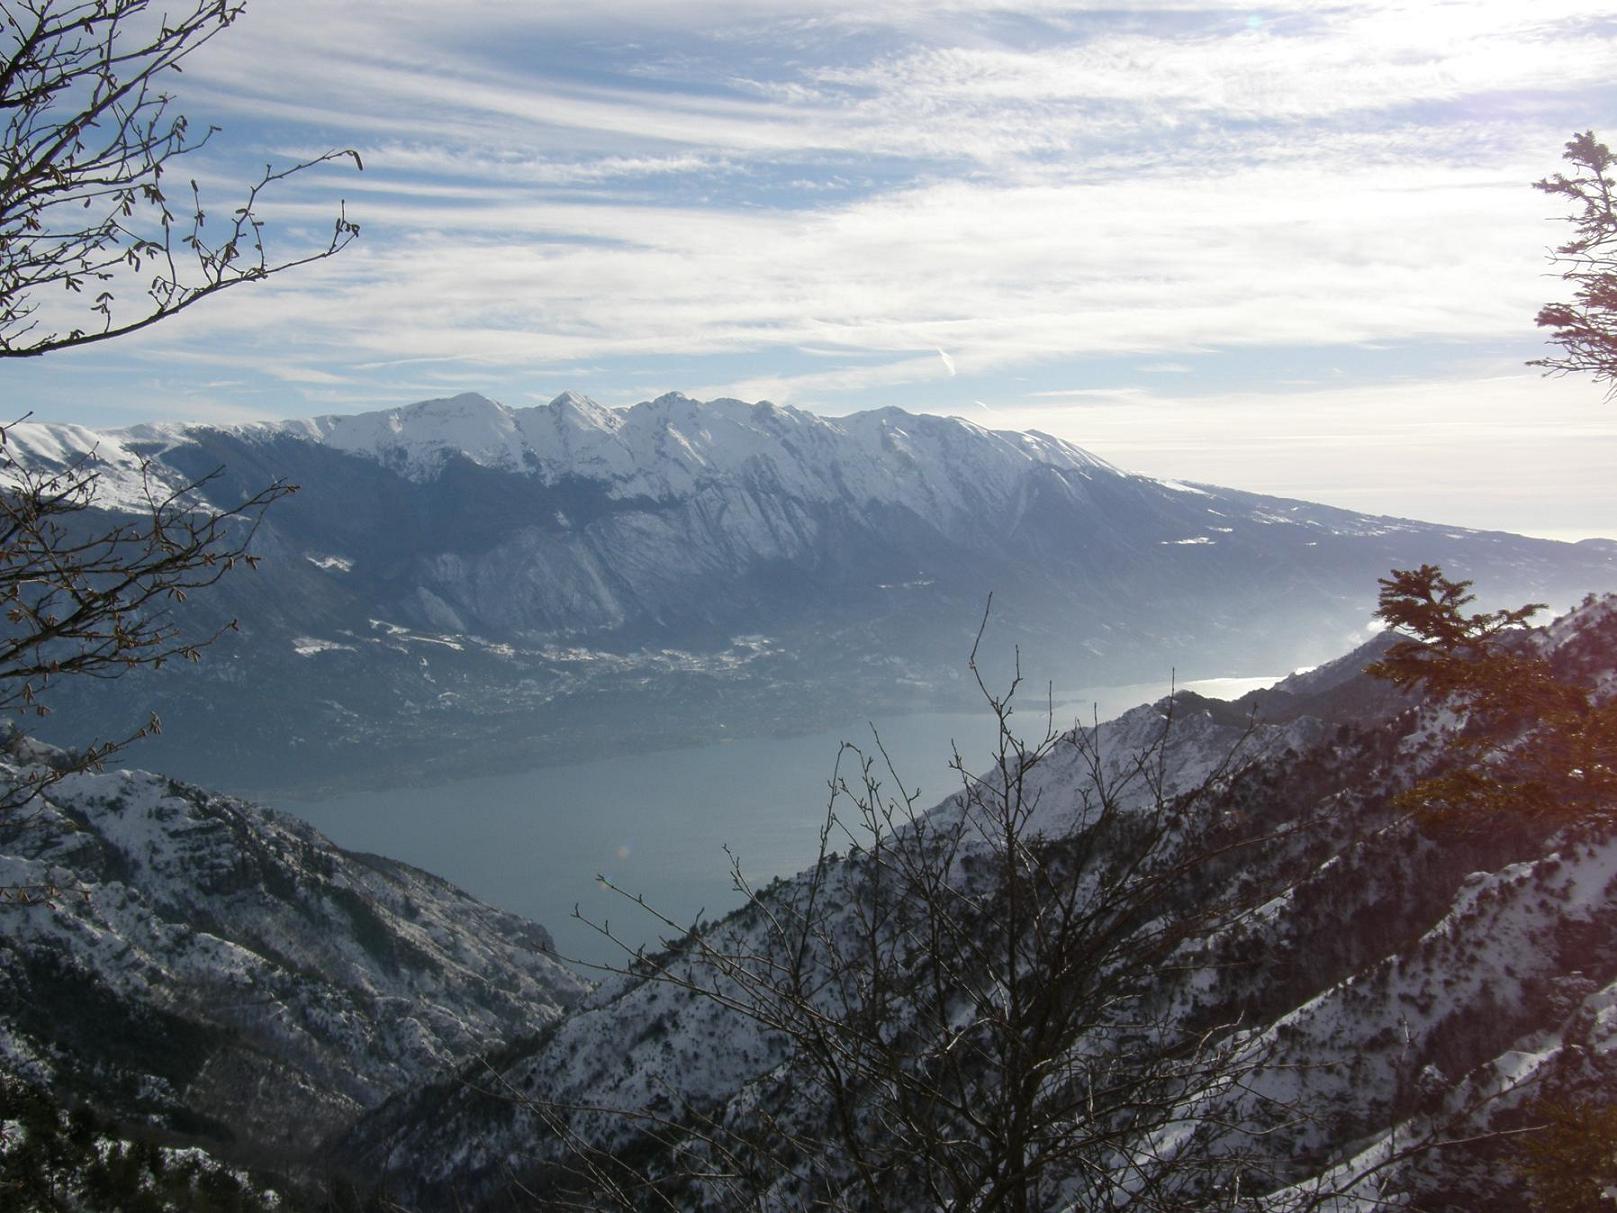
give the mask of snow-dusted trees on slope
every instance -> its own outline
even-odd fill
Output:
[[[1379,616],[1404,637],[1367,671],[1464,713],[1466,727],[1450,740],[1452,764],[1406,791],[1403,801],[1416,811],[1462,828],[1487,828],[1509,818],[1537,818],[1554,823],[1612,814],[1617,803],[1617,701],[1600,693],[1594,682],[1555,668],[1522,629],[1543,604],[1528,604],[1518,609],[1466,614],[1471,582],[1448,580],[1436,566],[1424,565],[1415,570],[1397,570],[1381,582]]]
[[[722,1043],[755,1068],[740,1090],[713,1102],[696,1076],[664,1087],[641,1108],[613,1108],[521,1094],[567,1150],[545,1177],[547,1207],[909,1210],[1244,1209],[1290,1182],[1263,1138],[1308,1140],[1316,1109],[1274,1086],[1274,1043],[1220,992],[1221,940],[1315,862],[1307,817],[1260,821],[1230,808],[1227,785],[1261,750],[1289,744],[1284,728],[1252,733],[1191,701],[1168,700],[1124,730],[1053,730],[1024,741],[1013,724],[1017,683],[1003,696],[983,690],[999,728],[993,765],[979,777],[957,756],[961,791],[933,811],[921,813],[881,754],[844,748],[815,866],[795,879],[756,889],[736,870],[746,907],[720,924],[691,927],[667,953],[635,956],[624,977],[712,1007]],[[1274,1198],[1275,1210],[1320,1208],[1386,1162],[1382,1156]]]

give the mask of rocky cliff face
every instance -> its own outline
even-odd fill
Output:
[[[391,1095],[448,1072],[512,1036],[555,1021],[587,988],[582,979],[547,955],[551,940],[541,928],[476,901],[435,876],[382,857],[342,852],[303,822],[146,772],[68,775],[8,824],[0,845],[0,925],[0,1063],[12,1073],[131,1123],[164,1130],[246,1161],[285,1164],[306,1158],[318,1143]],[[60,760],[37,743],[14,742],[0,779],[17,779],[19,766]]]

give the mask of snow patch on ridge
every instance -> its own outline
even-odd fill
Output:
[[[292,644],[294,653],[299,656],[311,656],[322,652],[339,651],[357,651],[357,646],[313,637],[301,636],[293,638]]]
[[[15,464],[38,474],[93,474],[95,478],[94,502],[97,507],[144,514],[150,507],[150,492],[160,498],[185,487],[185,483],[173,469],[149,460],[156,454],[184,441],[177,427],[141,426],[119,431],[95,431],[79,425],[21,422],[4,427],[4,445]]]

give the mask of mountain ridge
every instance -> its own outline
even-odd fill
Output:
[[[414,480],[434,480],[456,456],[489,470],[535,475],[551,482],[572,475],[609,480],[614,496],[665,499],[693,491],[706,479],[738,474],[751,459],[771,458],[788,488],[800,492],[841,488],[888,501],[905,465],[925,466],[915,455],[918,437],[945,451],[956,431],[988,441],[1005,462],[1118,472],[1110,464],[1072,444],[1036,431],[990,430],[964,418],[909,413],[888,407],[832,418],[767,401],[749,403],[728,397],[702,402],[676,392],[621,408],[607,408],[576,392],[564,392],[546,404],[516,409],[471,391],[390,409],[268,422],[143,424],[100,432],[58,423],[21,422],[7,431],[19,459],[59,463],[106,448],[98,457],[109,472],[128,472],[141,456],[161,457],[211,431],[261,441],[289,436],[369,459]],[[858,476],[843,475],[840,485],[817,483],[805,470],[808,455],[823,460],[833,454],[847,461],[863,456]],[[795,450],[798,466],[787,468],[772,447],[791,447],[792,437],[814,449]],[[667,468],[656,476],[646,470],[655,465]]]
[[[170,726],[158,759],[183,775],[261,792],[290,777],[328,779],[385,745],[378,769],[509,763],[515,753],[562,761],[606,732],[640,748],[705,740],[701,721],[779,732],[838,726],[848,702],[884,712],[959,706],[961,667],[991,590],[997,630],[1069,687],[1238,674],[1316,664],[1364,634],[1379,576],[1430,561],[1486,587],[1500,601],[1576,602],[1586,591],[1617,588],[1617,546],[1571,545],[1365,514],[1205,485],[1131,475],[1049,436],[985,430],[974,422],[883,409],[834,420],[779,406],[668,395],[619,411],[573,396],[519,411],[471,394],[337,420],[224,427],[135,427],[104,438],[97,467],[107,515],[140,513],[142,461],[171,490],[202,481],[195,495],[210,508],[229,508],[278,478],[303,486],[267,513],[253,544],[264,570],[230,576],[190,608],[200,628],[240,619],[243,626],[194,670],[168,670],[98,695],[64,689],[77,718],[107,736],[154,706]],[[90,430],[24,426],[7,431],[11,457],[46,471],[97,446]],[[182,739],[204,732],[230,757],[211,764]]]

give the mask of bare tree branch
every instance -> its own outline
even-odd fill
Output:
[[[103,470],[93,453],[48,471],[25,465],[14,456],[5,427],[0,427],[0,715],[23,718],[49,715],[50,690],[57,680],[70,677],[115,678],[138,667],[158,668],[172,660],[196,661],[204,648],[236,625],[234,620],[200,634],[185,629],[175,612],[193,591],[211,586],[237,566],[257,564],[249,549],[265,508],[295,488],[278,480],[228,510],[205,507],[198,492],[220,473],[179,484],[163,483],[150,465],[141,465],[136,474],[142,501],[138,514],[105,514],[97,508]],[[25,808],[42,790],[75,771],[96,767],[118,750],[159,727],[155,715],[127,736],[96,741],[72,753],[52,752],[43,760],[20,765],[18,777],[0,789],[0,830],[25,825]],[[14,735],[13,752],[29,744]]]
[[[0,357],[30,357],[119,337],[153,325],[223,290],[336,254],[358,236],[359,227],[340,205],[326,241],[277,260],[267,249],[260,206],[268,188],[314,166],[348,158],[363,168],[356,150],[335,150],[280,169],[268,165],[227,219],[210,227],[199,187],[193,179],[185,205],[176,212],[165,178],[173,159],[204,147],[217,128],[194,133],[185,116],[172,113],[160,80],[239,17],[243,0],[194,0],[177,15],[152,11],[149,0],[0,0],[0,127]],[[67,310],[58,291],[73,297]]]

